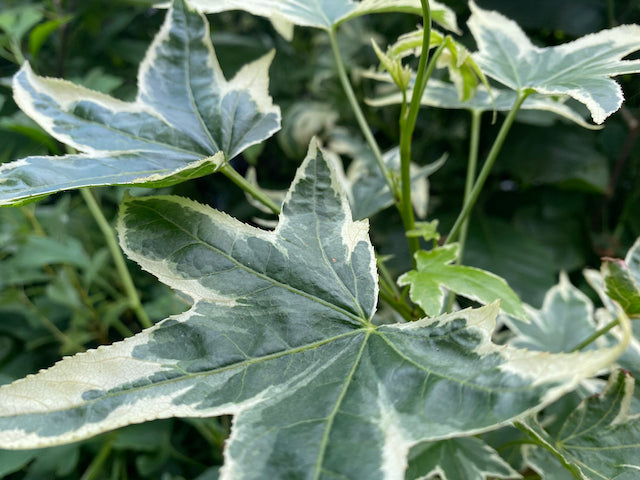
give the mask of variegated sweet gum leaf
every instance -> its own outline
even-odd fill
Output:
[[[417,446],[411,452],[409,467],[407,471],[406,480],[427,480],[431,479],[452,480],[473,479],[477,480],[498,479],[522,479],[521,475],[517,472],[492,448],[480,439],[473,437],[465,437],[432,442]]]
[[[555,353],[569,352],[597,331],[597,326],[594,319],[594,307],[592,301],[583,293],[571,284],[566,274],[562,273],[558,284],[550,289],[545,296],[542,308],[538,310],[526,304],[524,308],[531,323],[513,322],[506,317],[505,321],[515,335],[509,342],[516,347]]]
[[[522,92],[528,89],[547,95],[567,95],[583,103],[590,110],[594,123],[601,124],[610,115],[619,109],[623,101],[623,95],[620,86],[611,77],[624,74],[640,72],[640,60],[622,60],[628,55],[640,49],[640,25],[625,25],[598,32],[558,46],[540,48],[532,43],[517,23],[494,11],[482,10],[471,0],[470,5],[472,12],[468,25],[478,45],[478,51],[473,55],[479,66],[486,75],[515,90]]]
[[[0,166],[0,205],[9,205],[36,199],[58,191],[97,185],[130,184],[138,186],[166,186],[211,173],[248,147],[269,137],[280,128],[280,112],[268,95],[268,71],[272,53],[242,68],[231,81],[226,81],[219,66],[211,43],[208,24],[203,15],[187,6],[184,0],[175,0],[162,27],[141,64],[138,75],[138,95],[134,102],[124,102],[63,80],[40,77],[26,63],[14,78],[14,96],[19,106],[51,135],[82,153],[58,157],[30,157]]]
[[[421,99],[421,105],[447,109],[462,109],[479,112],[496,111],[507,112],[513,108],[517,95],[516,91],[492,87],[491,94],[480,84],[473,97],[465,101],[461,100],[457,88],[454,84],[434,79],[430,79]],[[565,118],[585,128],[594,129],[602,128],[585,121],[582,115],[566,104],[566,98],[553,98],[541,94],[531,93],[521,105],[520,110],[534,110],[550,112]],[[380,107],[402,103],[402,95],[399,91],[365,100],[369,105]],[[390,80],[384,75],[367,73],[368,77],[385,82]],[[411,95],[413,88],[409,88],[407,95]]]
[[[563,458],[583,480],[602,480],[606,479],[629,480],[637,478],[640,470],[640,421],[639,412],[640,402],[634,398],[635,380],[628,371],[618,370],[610,376],[609,381],[602,393],[585,399],[564,422],[557,436],[551,437],[535,419],[527,420],[527,425],[532,433],[550,449]]]
[[[330,30],[344,22],[357,17],[374,13],[403,12],[422,15],[421,0],[364,0],[360,1],[346,0],[253,0],[249,1],[241,0],[190,0],[191,4],[202,12],[209,13],[217,13],[230,10],[242,10],[258,16],[263,16],[279,22],[284,21],[294,25]],[[445,5],[437,1],[431,0],[429,4],[433,20],[448,30],[459,32],[456,21],[455,13]],[[283,25],[279,23],[278,29],[284,31]]]
[[[289,190],[275,231],[264,231],[192,201],[176,197],[126,198],[119,216],[120,240],[126,253],[162,281],[192,297],[195,305],[186,313],[168,319],[124,341],[71,357],[36,375],[0,388],[0,448],[30,448],[73,441],[128,424],[173,416],[202,417],[228,414],[235,415],[231,435],[225,445],[222,479],[306,478],[403,479],[410,448],[417,444],[495,428],[518,416],[542,407],[616,359],[624,345],[584,353],[556,355],[498,346],[490,342],[498,309],[496,304],[405,324],[373,325],[377,294],[375,259],[366,221],[354,221],[331,161],[313,143]]]
[[[525,320],[526,314],[519,298],[502,278],[489,272],[473,267],[453,264],[457,257],[459,248],[459,244],[450,244],[427,251],[418,251],[415,256],[416,260],[416,269],[406,273],[398,279],[399,286],[410,286],[409,294],[412,300],[420,306],[428,316],[436,316],[441,312],[445,298],[445,288],[463,296],[487,305],[500,299],[502,310],[509,315]]]

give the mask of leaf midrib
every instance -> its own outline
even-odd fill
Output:
[[[1,418],[13,418],[25,415],[47,415],[52,413],[69,411],[103,401],[107,398],[115,398],[122,395],[127,395],[152,389],[163,386],[204,376],[221,374],[236,369],[243,369],[257,363],[264,362],[283,357],[287,355],[292,355],[323,346],[327,344],[335,341],[362,333],[363,328],[358,328],[342,334],[327,338],[298,347],[269,354],[259,357],[255,357],[235,364],[223,366],[214,370],[209,370],[197,372],[188,372],[184,369],[180,369],[177,364],[163,364],[179,370],[183,372],[182,376],[168,379],[142,386],[138,386],[127,389],[123,389],[115,391],[118,387],[114,387],[103,395],[90,400],[84,400],[79,404],[57,410],[49,409],[43,412],[28,412]],[[144,363],[145,359],[130,357],[130,358]],[[127,383],[146,377],[142,377],[138,379],[127,379]],[[159,362],[148,360],[149,363],[157,363],[162,366]],[[170,370],[156,372],[158,373],[169,372]]]

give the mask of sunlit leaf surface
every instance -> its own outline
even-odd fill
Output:
[[[203,15],[191,9],[181,0],[176,0],[140,66],[138,77],[138,95],[134,102],[128,103],[65,81],[37,76],[26,63],[14,78],[14,95],[19,106],[55,138],[82,153],[61,157],[30,157],[0,166],[0,205],[14,204],[36,199],[61,190],[100,185],[125,184],[140,186],[166,186],[211,173],[248,147],[269,137],[280,128],[280,109],[273,105],[268,93],[268,71],[272,53],[242,68],[232,80],[226,81],[219,66],[211,43],[208,24]]]

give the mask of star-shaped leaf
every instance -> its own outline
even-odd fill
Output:
[[[602,394],[586,398],[565,421],[557,437],[553,438],[534,420],[527,421],[530,430],[545,444],[568,463],[583,480],[601,480],[605,479],[630,480],[637,478],[640,467],[640,417],[638,417],[638,401],[634,399],[635,379],[625,370],[618,370],[612,374]]]
[[[183,0],[175,0],[159,33],[155,38],[142,63],[138,75],[138,95],[134,102],[128,103],[62,80],[39,77],[26,63],[14,78],[14,95],[19,106],[51,135],[82,153],[58,157],[31,157],[0,166],[0,205],[14,204],[36,199],[58,191],[95,185],[129,184],[140,186],[165,186],[211,173],[248,147],[269,137],[280,128],[280,112],[268,96],[268,71],[272,53],[243,67],[231,81],[226,81],[219,66],[211,43],[208,24],[203,15],[189,8]]]
[[[254,0],[250,1],[238,0],[190,0],[191,4],[202,12],[209,13],[217,13],[230,10],[243,10],[252,14],[278,20],[283,20],[295,25],[330,30],[344,22],[356,17],[375,13],[398,12],[412,13],[422,15],[421,1],[417,0],[363,0],[358,2],[351,0]],[[430,7],[433,20],[448,30],[458,31],[455,13],[449,8],[438,1],[430,0]]]
[[[640,60],[622,60],[628,55],[640,49],[640,25],[626,25],[604,30],[558,46],[542,48],[535,46],[516,23],[497,12],[482,10],[471,0],[470,5],[472,12],[468,25],[478,45],[478,51],[474,56],[484,74],[517,91],[533,90],[544,95],[567,95],[585,104],[590,111],[595,123],[600,124],[621,106],[623,99],[622,89],[611,77],[624,74],[640,72]]]
[[[434,316],[441,312],[445,298],[445,288],[466,297],[484,304],[488,304],[497,300],[501,300],[501,308],[507,314],[525,320],[526,314],[519,299],[504,280],[496,275],[477,268],[453,264],[458,254],[459,244],[450,244],[427,251],[420,251],[416,253],[416,269],[406,273],[398,279],[398,283],[402,286],[410,285],[409,292],[411,299],[421,307],[427,315]]]
[[[549,351],[553,353],[568,352],[595,333],[597,329],[594,319],[594,309],[593,304],[587,296],[571,284],[566,274],[562,273],[558,284],[549,290],[545,296],[542,309],[538,310],[526,305],[525,307],[530,323],[516,322],[505,319],[510,328],[516,335],[510,342],[513,346],[542,351]]]
[[[0,448],[29,448],[73,441],[128,424],[173,416],[200,417],[229,414],[235,415],[231,436],[226,443],[221,479],[308,478],[394,479],[403,477],[410,448],[420,443],[496,428],[521,414],[544,406],[615,360],[625,345],[583,353],[555,355],[494,345],[491,340],[498,308],[496,304],[405,324],[373,325],[377,294],[375,260],[366,221],[353,221],[333,163],[313,143],[285,199],[277,228],[273,232],[257,229],[195,202],[177,197],[126,198],[119,216],[120,241],[127,254],[167,284],[193,297],[194,305],[188,312],[168,319],[124,341],[64,359],[54,367],[0,388]]]

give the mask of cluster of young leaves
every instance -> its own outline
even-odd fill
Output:
[[[385,325],[377,312],[378,281],[366,218],[393,202],[381,175],[371,176],[365,162],[347,182],[334,156],[313,142],[285,197],[276,229],[269,232],[249,226],[219,211],[179,197],[159,196],[124,199],[119,216],[120,243],[127,254],[159,279],[192,299],[192,308],[122,342],[65,359],[54,367],[0,389],[0,447],[29,448],[79,440],[111,429],[156,418],[234,415],[233,431],[225,446],[221,478],[319,477],[380,478],[456,477],[453,455],[471,477],[518,478],[518,473],[481,439],[468,436],[497,428],[545,407],[610,365],[621,355],[622,365],[635,352],[626,317],[637,315],[637,246],[628,254],[627,266],[614,260],[603,267],[604,298],[621,328],[595,348],[571,352],[576,345],[552,347],[552,338],[538,339],[539,348],[519,348],[545,322],[558,322],[558,313],[546,313],[549,304],[570,302],[571,287],[562,279],[558,301],[551,290],[541,312],[527,307],[532,327],[508,319],[514,338],[502,347],[492,342],[501,297],[503,311],[518,318],[528,316],[504,280],[477,269],[452,264],[459,250],[455,244],[418,252],[416,269],[400,279],[429,317],[419,321]],[[82,152],[61,157],[32,157],[0,167],[0,191],[5,205],[20,204],[71,188],[117,184],[166,186],[220,170],[239,183],[243,182],[228,164],[230,159],[272,135],[280,126],[280,113],[267,92],[270,54],[242,68],[229,82],[224,79],[211,44],[207,21],[194,7],[210,12],[239,8],[270,17],[282,32],[289,32],[290,23],[331,31],[355,16],[388,11],[420,12],[419,2],[315,2],[309,10],[296,2],[242,4],[175,0],[139,71],[138,97],[127,103],[65,82],[38,76],[25,64],[13,82],[17,102],[53,137]],[[620,42],[617,61],[603,62],[588,88],[576,91],[531,77],[514,86],[502,68],[505,58],[485,56],[491,41],[509,43],[545,56],[523,41],[516,26],[500,16],[502,39],[485,39],[496,14],[473,7],[472,28],[481,50],[474,58],[487,74],[515,91],[515,96],[538,92],[541,107],[580,121],[576,114],[545,94],[567,94],[587,104],[597,123],[617,108],[609,101],[616,84],[608,76],[639,70],[637,62],[619,60],[636,44]],[[605,419],[608,438],[595,449],[633,436],[634,423],[629,415],[634,381],[629,375],[615,373],[601,397],[583,402],[562,428],[577,432],[571,442],[529,419],[520,426],[582,478],[619,474],[604,455],[593,459],[579,456],[583,433]],[[443,315],[444,287],[488,306]],[[559,328],[585,323],[584,332],[597,333],[588,308],[573,314]],[[448,9],[432,3],[437,21],[456,29]],[[622,450],[616,465],[634,469],[634,449]],[[611,33],[586,43],[597,50],[617,35]],[[371,199],[376,208],[355,215],[348,203],[357,208]],[[495,101],[487,91],[484,106],[463,109],[488,111]],[[446,85],[461,103],[460,86]],[[583,46],[575,44],[560,53],[569,56]],[[449,40],[450,51],[471,59]],[[610,422],[599,412],[620,411]],[[625,312],[619,312],[609,298],[622,302]]]

